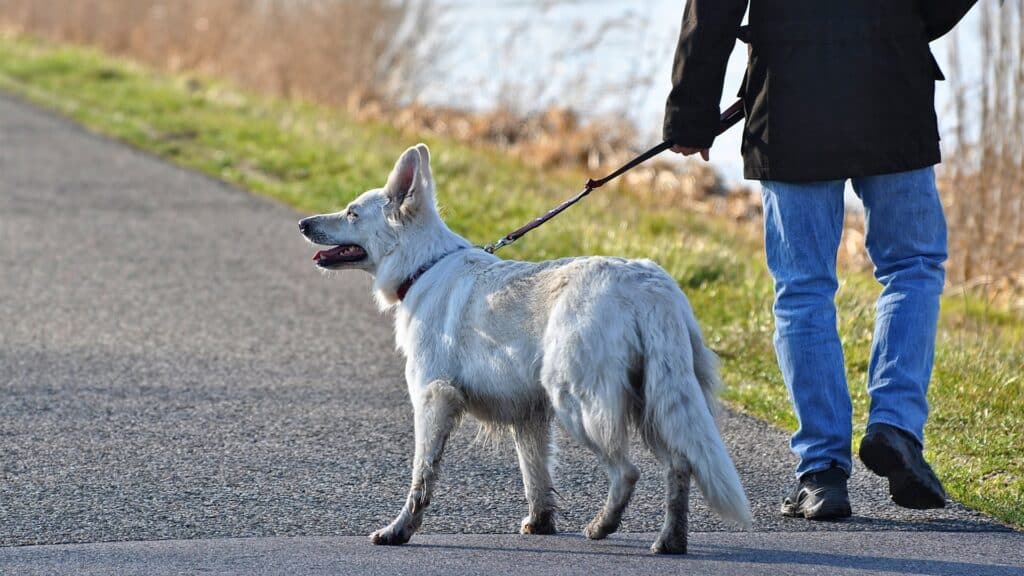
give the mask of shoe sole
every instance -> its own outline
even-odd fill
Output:
[[[945,495],[938,480],[933,473],[914,473],[913,466],[897,448],[888,443],[883,437],[862,440],[859,452],[862,461],[868,469],[877,475],[888,478],[890,495],[894,503],[902,507],[921,510],[941,508],[945,508]]]
[[[787,506],[784,504],[781,510],[782,515],[788,517],[800,518],[801,517],[809,520],[824,521],[848,518],[853,514],[850,505],[819,506],[811,510],[806,510],[801,507],[795,506]]]

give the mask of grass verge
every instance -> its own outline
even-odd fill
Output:
[[[383,125],[354,123],[339,112],[320,107],[259,97],[205,79],[164,75],[84,49],[54,46],[0,37],[0,88],[65,114],[92,129],[307,212],[334,211],[363,190],[381,185],[393,162],[412,139]],[[760,242],[751,230],[678,210],[649,211],[629,200],[629,190],[610,189],[594,195],[572,211],[505,252],[505,257],[535,260],[581,254],[605,254],[651,258],[667,269],[687,292],[712,347],[723,357],[729,403],[791,431],[795,423],[772,349],[771,281],[762,262]],[[928,454],[955,499],[1022,528],[1024,522],[1024,319],[987,308],[974,299],[952,295],[945,299],[932,388]],[[442,211],[450,226],[474,242],[486,243],[540,213],[576,189],[585,178],[579,173],[540,173],[490,151],[441,140],[431,141]],[[840,329],[847,356],[848,376],[854,402],[857,442],[863,429],[869,402],[864,388],[873,321],[874,280],[863,275],[847,273],[839,293]]]

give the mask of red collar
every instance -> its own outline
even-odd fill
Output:
[[[420,268],[400,284],[396,293],[399,301],[403,301],[408,292],[419,278],[428,271],[435,265],[452,254],[463,249],[464,248],[459,248],[454,251],[445,254],[433,261],[420,267]]]

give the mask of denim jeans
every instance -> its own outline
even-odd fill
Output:
[[[762,182],[765,217],[765,237],[767,264],[775,282],[775,346],[779,365],[800,426],[791,439],[791,449],[800,459],[796,476],[837,466],[851,472],[852,408],[845,375],[844,356],[838,332],[834,297],[837,290],[836,259],[843,227],[845,179],[810,183]],[[876,320],[866,386],[871,398],[868,423],[885,423],[909,432],[923,445],[923,431],[928,412],[926,396],[932,369],[940,296],[944,286],[947,249],[946,222],[936,188],[933,167],[906,172],[852,179],[853,189],[864,203],[866,222],[866,247],[882,289],[876,304]]]

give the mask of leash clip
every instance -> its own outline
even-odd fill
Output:
[[[498,250],[510,244],[515,241],[510,239],[507,236],[502,238],[498,241],[481,247],[483,250],[489,254],[494,254]]]

